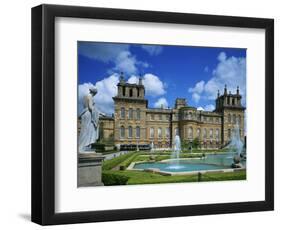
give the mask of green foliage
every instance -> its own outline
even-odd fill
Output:
[[[113,174],[115,173],[103,171],[102,174],[102,181],[104,184],[105,185],[123,185],[127,184],[127,182],[129,178],[125,175]]]
[[[128,153],[112,159],[110,160],[104,161],[102,167],[103,170],[110,170],[116,167],[128,158],[132,156],[134,153],[133,151],[132,153]]]
[[[198,137],[194,139],[192,143],[192,148],[195,149],[196,149],[200,147],[200,143]]]
[[[129,185],[140,184],[150,184],[169,183],[192,182],[198,182],[198,174],[192,175],[188,175],[166,176],[155,173],[139,171],[132,171],[127,170],[123,171],[111,171],[112,174],[120,176],[124,176],[128,177],[128,181],[125,183]],[[201,176],[200,181],[204,182],[205,181],[215,181],[238,180],[245,180],[246,178],[246,173],[245,169],[240,171],[231,172],[223,173],[207,173],[201,174]]]
[[[128,158],[123,161],[120,165],[120,170],[125,170],[136,158],[139,154],[137,153],[135,153]]]

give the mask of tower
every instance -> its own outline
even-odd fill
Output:
[[[227,86],[225,85],[224,91],[223,95],[220,95],[219,90],[218,92],[216,102],[216,107],[215,112],[217,112],[222,113],[223,117],[222,126],[222,144],[225,145],[230,141],[231,136],[234,129],[235,125],[239,125],[240,132],[240,136],[241,140],[244,140],[244,113],[245,107],[243,107],[241,103],[242,97],[240,94],[239,86],[237,86],[236,93],[232,94],[231,91],[227,92]]]
[[[137,144],[141,144],[145,139],[145,111],[147,107],[148,102],[145,98],[145,90],[144,86],[142,82],[142,78],[140,77],[137,82],[132,84],[125,81],[125,77],[123,73],[120,74],[119,82],[117,85],[117,96],[113,97],[115,108],[115,113],[114,117],[115,121],[114,134],[115,143],[120,144],[126,143]]]

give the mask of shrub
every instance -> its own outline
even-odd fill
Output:
[[[139,154],[137,153],[135,153],[128,158],[123,161],[120,165],[120,170],[125,170],[131,163],[132,162],[134,161]]]
[[[114,158],[110,160],[104,161],[102,167],[103,170],[110,170],[117,166],[128,158],[134,154],[132,153],[128,153],[123,155],[122,155],[118,157]]]
[[[129,179],[129,177],[122,175],[115,174],[110,172],[103,172],[102,175],[102,181],[104,184],[105,185],[123,185],[127,184],[127,182]]]

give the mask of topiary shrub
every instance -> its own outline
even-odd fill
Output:
[[[105,185],[126,185],[128,180],[129,180],[129,177],[122,175],[115,174],[110,172],[103,172],[102,175],[102,181],[104,184]]]

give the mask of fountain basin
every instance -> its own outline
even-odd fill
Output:
[[[128,170],[151,171],[161,174],[166,175],[176,175],[195,174],[199,172],[230,172],[238,170],[242,170],[246,168],[245,162],[242,161],[241,167],[237,168],[232,167],[233,160],[233,156],[225,154],[211,154],[203,158],[185,158],[165,160],[158,162],[134,162],[129,166]]]

